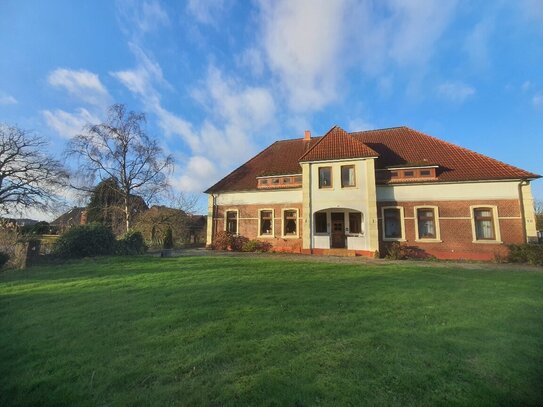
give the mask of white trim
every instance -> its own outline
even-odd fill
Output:
[[[283,208],[281,212],[281,237],[286,239],[291,238],[299,238],[300,221],[299,214],[299,210],[296,208]],[[285,211],[296,211],[296,235],[285,235],[284,228],[285,230]]]
[[[415,239],[416,242],[433,243],[440,243],[442,242],[440,234],[439,210],[438,206],[432,205],[421,205],[419,206],[414,206],[415,233],[416,238]],[[420,238],[419,234],[418,215],[418,209],[428,209],[433,209],[434,213],[435,238]]]
[[[490,205],[480,204],[478,205],[471,205],[470,208],[471,221],[472,233],[472,243],[481,244],[499,244],[503,243],[501,239],[501,235],[499,225],[498,207],[495,205]],[[492,210],[492,214],[494,230],[494,240],[477,240],[476,235],[475,221],[474,212],[475,209],[482,209],[484,208],[488,208]]]
[[[376,157],[372,156],[370,157],[349,158],[343,159],[322,160],[316,161],[300,161],[300,163],[307,163],[314,164],[327,163],[338,162],[353,161],[369,159],[376,159],[379,157],[375,156]]]
[[[405,225],[404,208],[401,206],[385,206],[381,208],[382,229],[383,237],[383,241],[397,241],[401,242],[406,241],[405,236]],[[384,213],[385,209],[399,209],[400,211],[400,219],[401,233],[401,237],[397,238],[388,238],[386,237],[385,228],[385,220]]]
[[[384,169],[376,169],[376,171],[384,171],[395,170],[414,169],[418,169],[435,168],[439,168],[439,166],[437,165],[431,165],[423,166],[425,165],[421,166],[412,166],[400,167],[402,166],[394,167],[388,167]]]
[[[235,208],[229,208],[224,210],[224,231],[227,231],[227,213],[230,212],[236,212],[236,235],[238,235],[240,234],[239,225],[239,219],[240,221],[239,213],[239,209]]]
[[[260,238],[274,238],[275,236],[275,232],[274,228],[275,222],[275,216],[274,209],[272,208],[262,208],[258,210],[258,224],[257,237]],[[261,212],[264,211],[271,211],[271,234],[267,234],[263,235],[261,233]]]
[[[298,174],[289,174],[277,175],[261,176],[257,176],[256,179],[278,178],[283,177],[299,176],[303,176],[304,175],[300,173]]]

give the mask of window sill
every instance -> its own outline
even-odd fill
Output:
[[[297,235],[282,235],[284,236],[280,236],[284,239],[296,239],[300,237]]]
[[[503,244],[503,241],[493,240],[473,240],[472,243],[477,244]]]
[[[267,234],[269,235],[257,235],[257,238],[270,239],[275,238],[275,236],[271,234]]]
[[[349,237],[364,237],[364,234],[360,233],[347,233],[346,236]]]
[[[442,240],[438,239],[415,239],[415,242],[426,243],[442,243]]]
[[[386,242],[406,242],[407,240],[403,238],[383,238],[383,241]]]

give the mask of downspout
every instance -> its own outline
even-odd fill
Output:
[[[520,210],[522,225],[523,239],[526,244],[527,242],[527,237],[526,222],[524,206],[524,199],[522,191],[522,187],[525,185],[529,185],[530,183],[527,179],[523,178],[524,179],[521,179],[518,186]]]
[[[211,193],[212,198],[213,202],[211,225],[211,243],[213,247],[214,242],[216,226],[217,218],[216,214],[217,208],[216,202],[218,195]]]
[[[309,232],[310,240],[309,244],[310,248],[310,253],[313,254],[313,233],[312,222],[313,218],[312,209],[312,172],[311,163],[308,164],[309,180]]]

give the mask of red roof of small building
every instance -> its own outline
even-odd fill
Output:
[[[437,179],[431,182],[477,181],[482,180],[529,179],[539,178],[540,176],[467,149],[425,134],[407,127],[401,127],[348,133],[338,127],[333,127],[325,136],[313,138],[309,140],[299,139],[282,140],[274,143],[208,189],[205,193],[236,191],[257,190],[257,177],[271,175],[301,174],[300,161],[318,161],[353,158],[376,157],[376,169],[384,169],[391,166],[419,165],[426,163],[430,165],[437,165]]]

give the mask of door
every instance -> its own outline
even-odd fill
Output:
[[[345,227],[344,213],[332,213],[331,216],[332,229],[331,232],[331,248],[345,248],[345,230],[344,225]]]

